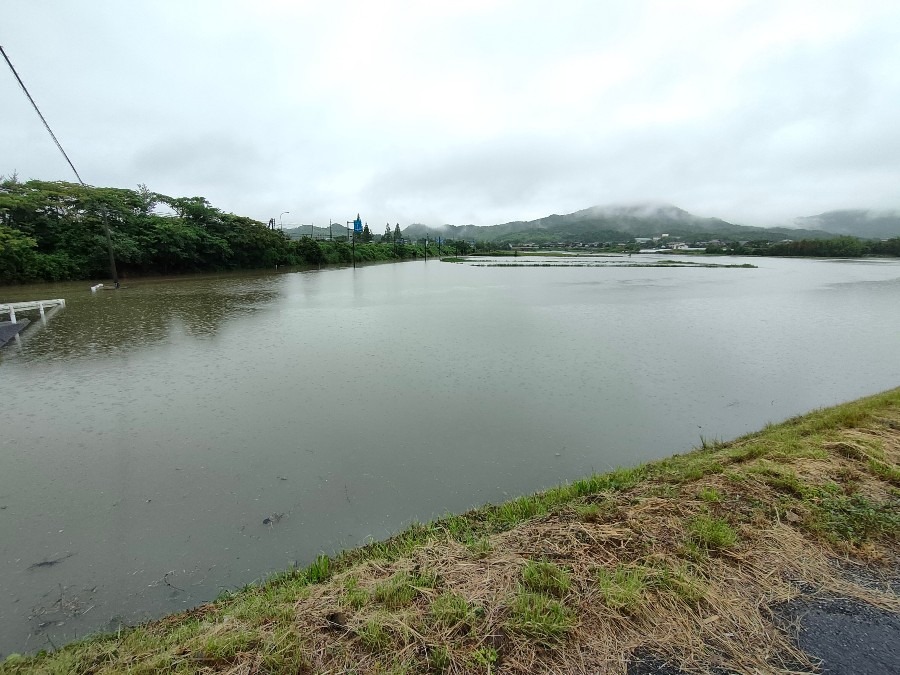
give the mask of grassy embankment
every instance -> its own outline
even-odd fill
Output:
[[[50,654],[12,658],[0,665],[1,673],[302,673],[309,672],[450,673],[623,672],[633,653],[650,654],[689,671],[709,666],[742,672],[789,672],[810,662],[776,623],[769,608],[813,589],[840,594],[900,612],[900,598],[889,590],[858,584],[845,573],[848,565],[874,573],[897,570],[900,526],[900,388],[876,396],[802,416],[729,443],[706,443],[692,453],[588,478],[544,492],[411,528],[397,536],[282,574],[198,608],[110,636],[89,638]]]

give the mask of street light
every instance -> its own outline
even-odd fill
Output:
[[[279,216],[279,221],[281,230],[283,231],[283,227],[282,216],[291,212],[288,211],[283,211]]]

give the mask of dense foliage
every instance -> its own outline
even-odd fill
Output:
[[[350,263],[353,259],[353,247],[346,241],[293,240],[253,219],[220,211],[202,197],[169,197],[140,186],[137,190],[113,188],[84,187],[75,183],[31,180],[23,183],[14,178],[0,180],[0,283],[101,278],[109,277],[109,261],[103,225],[104,218],[109,227],[118,270],[122,276],[272,267],[279,265]],[[355,248],[357,261],[411,258],[424,255],[423,247],[391,242],[358,244]],[[437,254],[429,246],[429,255]]]
[[[772,242],[762,240],[739,243],[735,242],[708,246],[706,251],[710,253],[730,253],[740,255],[750,255],[792,257],[859,257],[870,255],[900,256],[900,238],[881,240],[865,240],[850,236],[841,236],[828,239],[811,240],[807,239]]]

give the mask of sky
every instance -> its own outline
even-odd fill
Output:
[[[841,208],[900,209],[900,3],[895,0],[734,1],[724,0],[432,0],[304,1],[300,0],[33,0],[5,3],[0,21],[0,43],[87,184],[133,188],[140,184],[170,196],[203,196],[220,209],[265,221],[274,216],[288,226],[345,222],[359,214],[378,233],[383,223],[485,225],[568,213],[595,205],[668,202],[696,214],[751,225],[789,225],[793,218]],[[17,174],[20,179],[75,180],[5,63],[0,65],[0,175]]]

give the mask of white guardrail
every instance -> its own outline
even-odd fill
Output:
[[[41,317],[45,317],[45,308],[49,309],[56,306],[65,307],[65,299],[54,299],[48,300],[12,303],[0,303],[0,316],[8,312],[10,322],[15,323],[17,320],[16,315],[16,311],[39,310]]]

